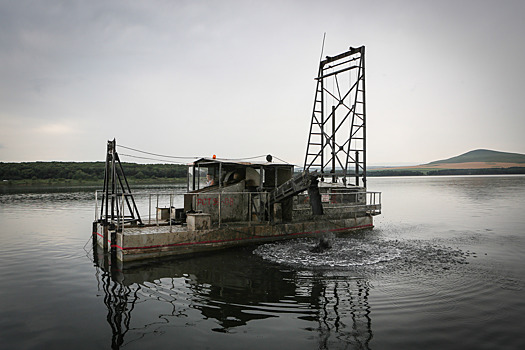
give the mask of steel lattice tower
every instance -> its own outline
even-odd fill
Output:
[[[117,226],[126,223],[143,224],[138,211],[132,192],[126,177],[116,149],[116,140],[107,142],[107,149],[104,180],[104,187],[100,215],[103,225],[109,225],[116,224]],[[126,217],[124,215],[125,203],[127,206],[128,211]]]
[[[304,166],[304,170],[320,170],[322,179],[329,178],[335,183],[340,177],[344,184],[351,184],[366,187],[366,122],[365,77],[365,46],[357,48],[351,47],[348,51],[332,57],[328,56],[320,62],[318,75],[315,79],[317,83]]]

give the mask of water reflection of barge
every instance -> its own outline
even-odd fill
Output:
[[[303,236],[319,235],[328,232],[343,232],[373,227],[373,216],[381,212],[380,193],[366,191],[366,168],[364,47],[359,47],[321,61],[318,77],[310,130],[303,172],[296,174],[291,164],[273,162],[269,155],[264,163],[252,163],[202,158],[189,165],[187,190],[182,208],[174,208],[171,202],[165,210],[157,206],[155,223],[143,222],[123,171],[114,140],[108,142],[104,188],[96,220],[93,224],[94,244],[112,252],[115,258],[123,262],[202,252],[246,244],[266,242]],[[348,78],[342,79],[342,74],[349,74]]]
[[[335,274],[304,270],[300,272],[270,264],[241,248],[229,254],[220,253],[203,256],[196,259],[165,260],[156,264],[138,264],[123,271],[109,265],[108,258],[100,249],[95,254],[97,273],[107,309],[107,321],[112,331],[112,348],[116,349],[137,341],[149,342],[160,334],[168,338],[172,337],[182,349],[195,347],[195,334],[199,334],[200,339],[214,339],[201,336],[208,332],[239,334],[248,330],[257,322],[272,318],[281,326],[280,330],[273,330],[271,339],[277,337],[280,332],[303,339],[306,348],[314,346],[320,349],[340,348],[343,343],[345,347],[368,349],[372,336],[371,306],[369,302],[370,284],[365,277],[357,277],[351,272],[339,271]],[[242,348],[252,346],[246,338],[234,337],[237,347]],[[286,323],[286,315],[290,315],[305,328],[298,327]],[[185,332],[168,332],[167,329],[184,327]],[[202,348],[214,341],[206,340]],[[215,344],[219,349],[221,344]]]

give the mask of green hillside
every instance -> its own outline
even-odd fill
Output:
[[[482,149],[478,149],[463,154],[458,156],[447,159],[435,161],[427,164],[429,165],[447,163],[455,163],[478,162],[488,162],[511,163],[525,163],[525,154],[512,153],[495,151]]]

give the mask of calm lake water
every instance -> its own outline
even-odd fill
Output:
[[[333,249],[319,254],[308,252],[316,241],[303,239],[230,250],[204,256],[164,262],[121,271],[114,271],[94,265],[90,227],[94,217],[94,190],[81,188],[3,191],[0,196],[0,349],[142,349],[146,348],[223,349],[524,349],[525,299],[525,176],[473,176],[468,177],[425,177],[369,178],[369,190],[383,192],[383,214],[375,218],[375,229],[333,237]],[[158,189],[145,187],[135,190],[143,217],[148,213],[148,194]],[[180,195],[175,195],[175,203],[182,202]]]

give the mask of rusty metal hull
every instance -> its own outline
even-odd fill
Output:
[[[367,216],[341,219],[328,219],[321,217],[302,222],[275,224],[233,224],[220,227],[213,227],[208,230],[188,230],[187,226],[153,226],[130,228],[121,232],[116,232],[116,244],[111,245],[111,231],[104,232],[104,227],[97,224],[95,234],[98,245],[106,250],[110,247],[114,253],[117,260],[127,262],[193,254],[252,244],[257,244],[301,237],[320,236],[329,232],[345,232],[373,228],[373,216]]]

